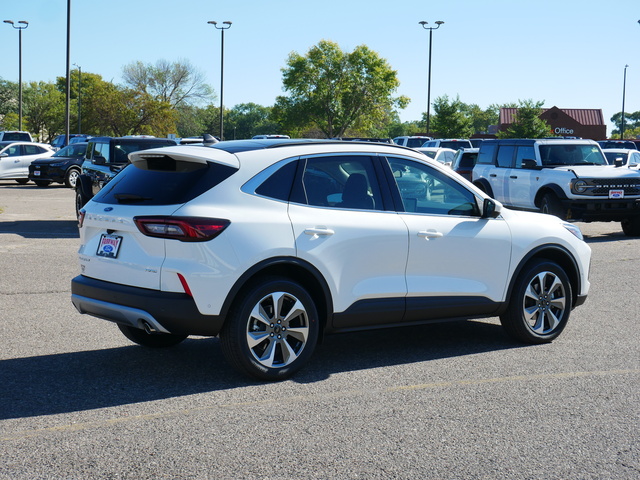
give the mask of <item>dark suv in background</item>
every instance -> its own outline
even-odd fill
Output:
[[[131,136],[133,137],[94,137],[89,140],[82,166],[82,172],[76,183],[76,213],[108,182],[129,163],[128,154],[137,151],[168,146],[175,146],[176,142],[172,139],[162,138]]]

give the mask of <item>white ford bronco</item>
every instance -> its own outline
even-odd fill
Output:
[[[596,141],[577,139],[501,139],[482,141],[472,177],[472,182],[486,193],[510,208],[548,213],[568,220],[589,221],[620,221],[625,234],[629,236],[640,236],[640,171],[609,164]]]

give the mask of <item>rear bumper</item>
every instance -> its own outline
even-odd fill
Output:
[[[159,291],[122,285],[103,281],[80,275],[74,278],[71,283],[72,303],[81,314],[88,314],[103,319],[141,329],[147,327],[158,332],[188,335],[216,336],[220,331],[223,321],[221,316],[204,315],[199,312],[193,299],[188,294]]]
[[[624,219],[633,217],[640,216],[640,199],[587,199],[583,200],[573,199],[566,199],[562,201],[563,208],[568,212],[567,218],[570,219],[586,221],[620,221]]]

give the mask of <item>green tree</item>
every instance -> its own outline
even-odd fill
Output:
[[[65,100],[64,96],[56,87],[55,83],[37,82],[31,82],[23,91],[23,119],[31,132],[37,139],[49,143],[57,133],[64,129],[65,121]]]
[[[96,113],[92,99],[102,91],[112,84],[103,80],[101,75],[88,72],[82,72],[81,77],[78,70],[71,70],[70,75],[70,132],[85,133],[97,135],[107,133],[100,130],[101,126],[104,122]],[[57,77],[56,82],[57,89],[66,97],[66,77]],[[81,132],[77,132],[78,118],[78,103],[81,103]],[[61,129],[56,132],[51,132],[52,135],[65,133],[64,130],[65,126],[63,122]]]
[[[16,113],[18,112],[18,87],[17,83],[11,82],[6,80],[0,79],[0,126],[4,125],[4,119],[7,114]],[[5,130],[10,128],[5,126]]]
[[[473,133],[472,128],[472,122],[469,116],[465,112],[469,108],[457,97],[450,100],[448,96],[444,95],[436,98],[433,105],[434,113],[435,114],[431,121],[431,130],[441,137],[446,138],[468,138]],[[426,123],[426,113],[423,119]]]
[[[629,113],[625,112],[624,117],[624,130],[626,138],[633,138],[634,133],[640,126],[640,111]],[[612,132],[612,138],[619,138],[620,136],[622,125],[622,112],[618,112],[612,116],[610,120],[616,127]]]
[[[122,88],[107,82],[97,85],[91,97],[87,99],[87,109],[93,119],[97,119],[96,134],[120,136],[136,134],[145,134],[163,137],[176,132],[176,113],[167,102],[162,102],[154,99],[150,95],[138,92],[132,89]]]
[[[277,97],[275,109],[275,118],[282,122],[286,130],[300,130],[316,127],[327,137],[342,137],[348,129],[357,125],[359,130],[364,131],[376,128],[380,121],[388,117],[388,111],[397,108],[405,108],[409,100],[405,97],[391,97],[399,85],[396,71],[392,70],[387,61],[364,45],[356,47],[351,53],[344,53],[336,43],[324,40],[312,47],[305,56],[292,51],[287,61],[287,67],[283,69],[283,85],[288,97]]]
[[[498,133],[498,138],[544,138],[552,135],[550,126],[546,121],[539,118],[539,116],[542,112],[542,106],[545,102],[535,102],[531,99],[523,101],[519,101],[518,109],[513,123],[506,131],[502,131]]]
[[[255,135],[262,134],[275,134],[280,133],[280,126],[276,121],[272,120],[271,113],[271,107],[267,107],[254,103],[243,103],[235,106],[227,112],[225,123],[225,138],[229,139],[234,138],[240,139],[245,138],[250,138]]]

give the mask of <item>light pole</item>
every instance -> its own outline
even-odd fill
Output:
[[[72,64],[78,68],[78,134],[82,133],[81,132],[81,78],[81,66],[77,65],[76,63]]]
[[[625,107],[626,85],[626,71],[629,65],[625,65],[624,69],[623,86],[622,110],[621,124],[621,128],[620,139],[622,140],[624,139],[625,117]]]
[[[223,102],[224,64],[224,32],[231,27],[232,23],[231,21],[223,21],[222,26],[218,26],[217,21],[208,21],[208,24],[212,24],[217,29],[221,31],[221,60],[220,99],[220,141],[224,141],[223,124]]]
[[[65,146],[69,145],[70,123],[70,51],[70,42],[71,20],[71,0],[67,0],[67,18],[66,41],[66,89],[65,112]]]
[[[428,85],[427,108],[427,121],[426,132],[428,136],[430,133],[430,100],[431,78],[431,67],[432,45],[432,34],[433,30],[438,29],[445,22],[441,21],[435,21],[436,27],[427,27],[428,22],[424,21],[420,21],[419,24],[425,29],[429,30],[429,49],[428,72]]]
[[[29,25],[28,21],[21,20],[17,22],[19,24],[17,25],[11,20],[4,20],[4,23],[10,24],[14,28],[19,30],[19,126],[18,130],[22,130],[22,30],[26,29]]]

